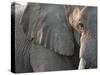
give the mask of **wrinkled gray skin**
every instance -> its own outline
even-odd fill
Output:
[[[27,41],[24,33],[22,28],[20,24],[21,19],[25,9],[25,6],[23,6],[17,3],[12,3],[11,10],[11,19],[12,17],[11,22],[13,26],[14,24],[15,28],[15,71],[16,73],[31,72],[33,71],[29,61],[30,61],[29,58],[29,50],[31,43],[28,41]],[[15,24],[14,21],[14,17],[15,19]]]
[[[84,54],[84,58],[86,61],[86,68],[97,68],[97,8],[95,7],[87,7],[83,12],[82,14],[84,15],[84,13],[87,17],[87,20],[84,20],[84,22],[83,19],[80,20],[83,21],[83,23],[85,27],[86,27],[89,32],[87,41],[85,45],[86,45],[85,51]]]
[[[70,19],[71,26],[81,34],[80,39],[80,53],[79,57],[80,57],[79,69],[90,68],[97,68],[97,8],[95,7],[85,7],[81,9],[75,8],[75,11],[74,9],[72,14],[71,14],[69,19]],[[75,19],[78,17],[80,16],[80,17],[79,19]],[[73,23],[73,24],[71,23],[72,21]]]
[[[24,14],[22,8],[20,13],[19,9],[16,13],[16,17],[15,30],[15,67],[16,72],[29,72],[36,71],[34,72],[47,71],[51,71],[68,70],[76,69],[78,68],[79,58],[78,53],[79,55],[79,47],[74,37],[73,31],[72,30],[65,20],[64,14],[64,10],[63,5],[57,5],[43,4],[39,4],[29,3],[24,12]],[[40,36],[37,36],[38,32],[39,31],[43,33],[42,37],[42,41],[40,41]],[[22,14],[23,12],[23,16],[22,15]],[[22,16],[22,18],[20,17]]]

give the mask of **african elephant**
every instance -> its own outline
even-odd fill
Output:
[[[17,12],[16,16],[21,18],[19,19],[15,19],[15,56],[15,72],[30,72],[35,71],[33,72],[48,71],[52,71],[69,70],[76,69],[78,68],[79,58],[79,47],[78,43],[77,43],[73,33],[72,28],[68,25],[66,19],[65,21],[64,10],[64,5],[45,4],[40,3],[28,3],[28,4],[24,11],[22,15],[19,16],[20,13]],[[17,21],[18,20],[20,21]]]
[[[72,28],[77,31],[80,35],[80,51],[79,55],[80,61],[78,69],[79,67],[79,69],[92,68],[97,68],[97,8],[95,7],[84,7],[80,9],[81,8],[76,7],[76,9],[75,7],[73,11],[69,16],[69,22]]]

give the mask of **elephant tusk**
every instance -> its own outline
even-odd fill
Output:
[[[78,68],[79,70],[84,69],[85,69],[86,63],[85,59],[83,58],[81,58],[79,64]]]

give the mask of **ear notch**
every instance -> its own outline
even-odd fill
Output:
[[[79,8],[77,6],[73,11],[72,13],[69,17],[69,22],[71,25],[75,25],[79,20],[81,15],[81,12]]]

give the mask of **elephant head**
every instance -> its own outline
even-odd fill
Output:
[[[79,69],[87,68],[86,67],[87,63],[88,65],[88,67],[91,68],[96,68],[97,66],[97,8],[95,7],[84,7],[80,9],[81,8],[76,7],[70,15],[69,18],[69,22],[72,28],[77,31],[80,35],[80,53],[79,57],[80,57]]]

